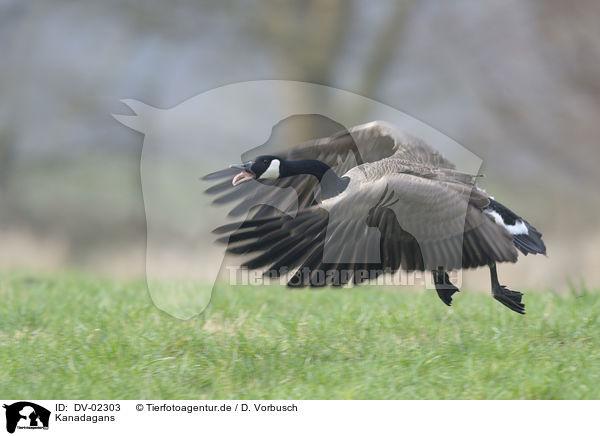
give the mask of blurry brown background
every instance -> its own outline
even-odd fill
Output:
[[[121,276],[138,276],[144,274],[145,222],[139,172],[142,136],[114,121],[110,113],[128,113],[119,100],[130,97],[166,109],[196,94],[233,82],[262,79],[283,79],[316,82],[364,95],[412,115],[448,135],[483,159],[486,179],[480,184],[544,232],[549,258],[527,258],[516,265],[502,266],[504,277],[510,276],[512,287],[535,286],[563,289],[570,282],[597,285],[596,267],[600,261],[598,218],[600,175],[600,3],[590,0],[563,2],[557,0],[519,1],[436,1],[204,2],[189,1],[27,2],[8,0],[0,2],[0,221],[0,269],[57,270],[72,268]],[[485,276],[485,270],[466,282],[475,288]],[[177,235],[178,229],[165,228],[165,234]]]

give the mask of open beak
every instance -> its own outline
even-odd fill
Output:
[[[235,176],[232,181],[232,186],[236,186],[239,184],[255,178],[255,174],[252,172],[251,167],[254,162],[248,162],[244,164],[232,164],[228,167],[232,168],[241,169],[242,171]]]

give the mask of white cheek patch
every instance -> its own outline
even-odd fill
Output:
[[[497,224],[502,226],[506,228],[512,235],[528,234],[528,230],[525,224],[522,220],[518,220],[512,225],[507,225],[503,220],[501,216],[495,211],[487,209],[483,212],[492,217]]]
[[[265,179],[276,179],[280,177],[280,161],[277,159],[273,159],[270,164],[266,171],[260,176],[260,178]]]

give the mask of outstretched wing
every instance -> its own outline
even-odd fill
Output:
[[[299,212],[295,217],[274,217],[221,227],[215,232],[227,234],[219,240],[230,243],[229,252],[252,256],[244,265],[250,268],[262,268],[274,274],[297,270],[289,285],[342,285],[351,280],[358,283],[371,279],[385,271],[393,272],[401,268],[405,270],[454,269],[484,265],[496,261],[516,261],[517,253],[510,234],[481,211],[489,202],[486,196],[468,185],[428,179],[409,174],[388,174],[375,181],[360,180],[360,187],[351,185],[339,196]]]
[[[286,160],[315,159],[327,163],[339,177],[358,165],[384,159],[393,155],[402,160],[420,165],[447,168],[455,168],[452,164],[422,141],[400,131],[385,123],[376,121],[339,132],[329,137],[313,140],[273,153]],[[224,180],[208,188],[205,193],[216,196],[212,203],[217,204],[237,203],[230,212],[229,216],[241,216],[247,213],[255,206],[261,204],[278,205],[279,210],[286,210],[283,206],[294,203],[289,196],[291,192],[297,196],[298,211],[318,204],[319,188],[317,181],[313,176],[303,175],[273,180],[250,181],[234,187],[230,182],[237,170],[226,169],[205,176],[204,180]],[[275,209],[261,208],[254,217],[263,217],[272,214]],[[294,188],[292,191],[285,188]],[[273,187],[282,189],[271,189]]]

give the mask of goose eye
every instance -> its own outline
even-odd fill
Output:
[[[263,162],[265,166],[266,165],[268,164],[268,160],[265,159]]]

